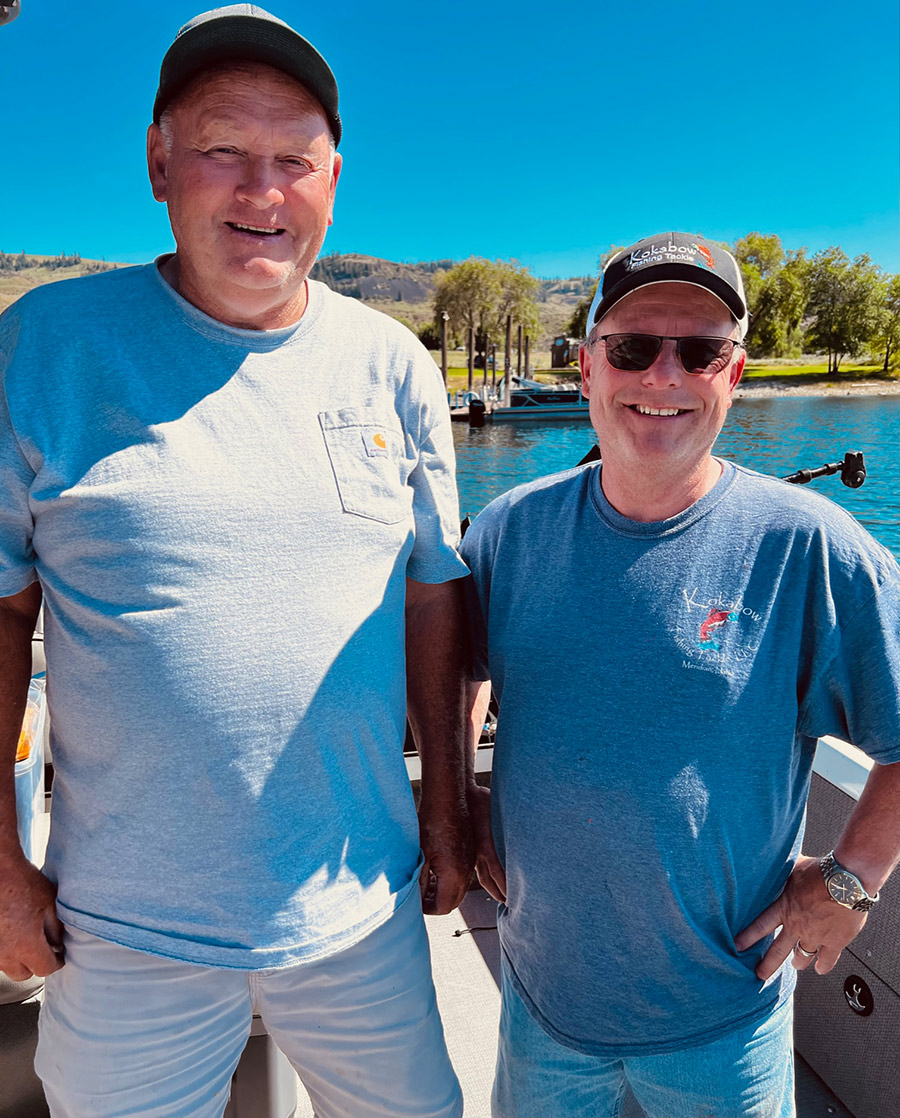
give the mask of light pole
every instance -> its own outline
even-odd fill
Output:
[[[446,310],[441,313],[442,322],[441,333],[441,362],[443,378],[446,390],[448,378],[448,329],[449,315]]]

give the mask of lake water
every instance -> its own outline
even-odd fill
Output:
[[[864,485],[855,491],[843,485],[838,475],[816,479],[807,486],[832,499],[852,513],[881,542],[900,559],[900,396],[872,397],[790,397],[735,400],[715,449],[716,454],[776,477],[842,460],[846,451],[863,451],[868,473]],[[454,423],[461,513],[474,516],[492,499],[517,484],[576,465],[596,440],[588,422],[578,420],[489,424],[478,430]]]

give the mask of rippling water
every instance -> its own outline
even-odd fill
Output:
[[[839,503],[861,521],[871,533],[900,558],[900,396],[881,397],[791,397],[735,400],[717,444],[715,453],[762,472],[783,476],[798,470],[841,460],[846,450],[864,452],[868,474],[865,484],[855,491],[843,486],[838,475],[814,480],[809,487]],[[461,512],[473,515],[496,496],[515,485],[575,465],[595,441],[591,426],[585,421],[504,423],[471,430],[466,424],[454,424]]]

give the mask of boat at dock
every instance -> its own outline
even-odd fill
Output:
[[[512,376],[508,407],[500,402],[504,397],[502,381],[498,389],[498,399],[490,409],[490,421],[527,421],[533,419],[589,419],[589,404],[576,385],[546,385],[530,379]]]
[[[484,400],[477,392],[465,393],[463,408],[451,408],[451,418],[467,421],[474,426],[480,426],[482,418],[487,422],[525,422],[533,420],[544,421],[554,419],[589,419],[589,405],[576,385],[548,385],[529,379],[512,375],[507,405],[504,380],[498,383],[496,390],[487,390]]]

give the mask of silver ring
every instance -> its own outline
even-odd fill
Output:
[[[818,954],[819,948],[814,951],[809,951],[803,948],[799,940],[798,940],[795,946],[794,951],[809,959],[815,958]]]

